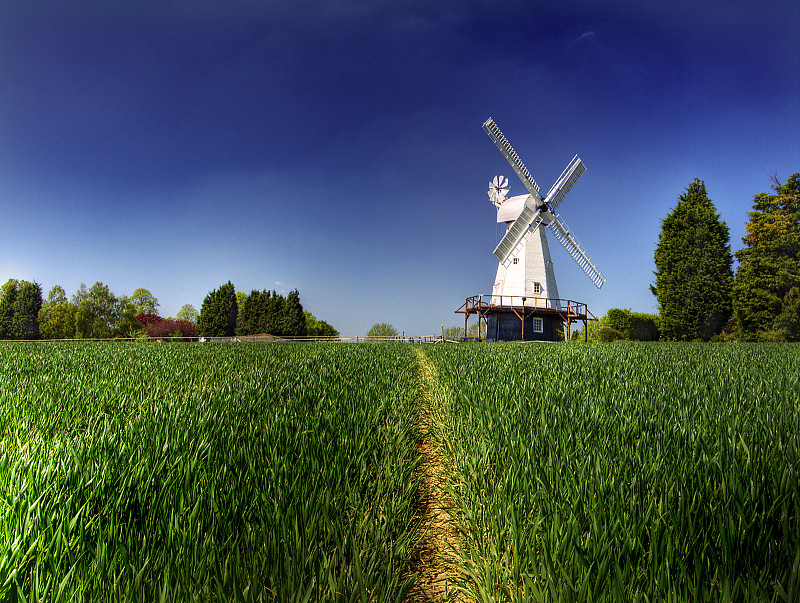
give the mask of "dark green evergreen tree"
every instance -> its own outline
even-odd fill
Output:
[[[228,283],[217,289],[212,290],[206,297],[202,305],[197,326],[202,335],[216,337],[233,336],[235,332],[238,309],[234,286],[229,280]]]
[[[299,291],[296,289],[289,293],[285,300],[283,311],[283,335],[290,336],[304,336],[307,334],[305,317],[299,295]]]
[[[734,307],[736,319],[736,335],[741,340],[775,340],[800,341],[800,173],[796,173],[782,186],[776,179],[773,189],[776,194],[760,193],[754,197],[753,211],[748,213],[750,220],[747,224],[747,233],[743,240],[746,247],[735,254],[740,263],[736,276],[734,288]]]
[[[269,333],[266,329],[266,318],[270,297],[270,292],[266,290],[261,291],[256,291],[253,297],[251,315],[251,322],[252,332],[256,334]]]
[[[655,254],[656,282],[650,289],[657,297],[660,309],[660,329],[662,337],[679,340],[708,339],[720,332],[731,316],[732,310],[731,296],[733,283],[732,257],[729,245],[729,232],[726,223],[721,220],[707,194],[704,182],[696,178],[679,198],[677,206],[662,222],[662,228]]]
[[[255,333],[255,327],[257,327],[257,321],[256,308],[258,299],[260,292],[253,289],[249,295],[245,294],[243,299],[241,293],[237,291],[237,299],[238,309],[236,331],[236,335],[250,335]]]
[[[248,335],[264,333],[270,333],[265,329],[266,325],[266,316],[270,299],[270,292],[266,291],[252,290],[250,294],[246,296],[243,304],[239,311],[239,322],[237,322],[237,334],[242,335]]]
[[[264,291],[263,310],[263,314],[261,318],[259,332],[274,335],[284,335],[283,328],[284,324],[283,317],[283,308],[285,300],[282,295],[273,290],[271,293]]]

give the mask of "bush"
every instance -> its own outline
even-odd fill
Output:
[[[632,340],[645,341],[657,341],[660,335],[659,322],[659,316],[657,315],[642,313],[634,313],[627,309],[613,308],[608,311],[606,318],[607,326],[621,333],[623,338]]]
[[[611,342],[619,340],[625,339],[625,335],[618,330],[610,327],[604,327],[599,330],[598,335],[599,341],[604,342]]]
[[[607,313],[607,326],[619,332],[623,335],[623,338],[628,338],[631,325],[631,310],[616,308],[610,308]]]
[[[660,320],[658,315],[642,313],[630,313],[630,326],[627,335],[628,339],[643,341],[658,341],[660,336],[660,327],[659,329]]]
[[[763,331],[757,332],[756,337],[756,341],[761,342],[770,342],[775,343],[788,341],[784,333],[780,331],[776,330],[770,330],[768,331]]]

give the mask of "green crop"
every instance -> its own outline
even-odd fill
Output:
[[[30,343],[0,345],[0,600],[249,601],[402,600],[415,580],[415,549],[422,534],[420,437],[431,430],[444,464],[433,473],[446,481],[460,538],[460,589],[476,601],[797,600],[800,580],[800,348],[790,344],[437,345],[335,344]],[[422,431],[417,416],[428,416]]]
[[[408,590],[412,580],[409,565],[416,536],[414,509],[417,498],[413,351],[404,346],[284,345],[90,344],[14,344],[0,348],[0,599],[168,601],[213,600],[321,600],[341,597],[363,600],[394,600]]]
[[[503,346],[439,346],[425,350],[438,369],[443,424],[439,435],[450,466],[451,488],[463,534],[462,569],[466,590],[478,600],[725,600],[790,600],[797,596],[800,556],[800,347],[789,345],[710,345],[620,344],[597,346],[512,344]]]

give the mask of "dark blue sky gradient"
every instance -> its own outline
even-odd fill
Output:
[[[554,240],[551,244],[561,296],[586,301],[597,316],[614,306],[654,312],[657,304],[648,289],[660,223],[693,178],[701,178],[731,232],[732,248],[739,249],[753,195],[768,189],[772,172],[784,179],[800,169],[800,4],[792,0],[705,2],[581,2],[247,2],[93,3],[29,2],[0,9],[0,278],[36,279],[46,291],[60,283],[70,295],[82,283],[104,282],[120,295],[145,286],[161,300],[161,315],[174,315],[184,302],[199,308],[206,293],[230,279],[239,290],[299,288],[305,307],[347,335],[362,334],[375,322],[390,322],[407,333],[431,333],[463,319],[452,313],[468,295],[490,292],[496,266],[491,252],[500,235],[485,191],[492,176],[512,172],[480,126],[493,116],[545,191],[576,152],[588,169],[559,210],[609,280],[599,293]],[[511,195],[525,190],[513,176]]]

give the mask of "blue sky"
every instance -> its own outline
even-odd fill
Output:
[[[598,317],[614,306],[655,313],[658,305],[649,290],[660,223],[695,176],[701,179],[730,230],[732,249],[739,250],[753,195],[769,189],[771,173],[783,179],[800,170],[800,4],[796,0],[489,2],[288,1],[32,2],[0,5],[0,280],[37,280],[46,292],[58,283],[71,295],[81,283],[101,281],[119,295],[145,286],[161,301],[160,315],[174,315],[185,302],[199,308],[207,292],[230,280],[238,290],[299,288],[304,307],[346,335],[364,334],[374,322],[389,322],[405,333],[427,334],[464,321],[455,311],[469,295],[490,292],[497,264],[491,251],[502,235],[485,191],[494,174],[510,175],[511,196],[525,191],[480,125],[493,116],[545,192],[576,152],[588,169],[558,210],[609,280],[599,292],[554,240],[550,241],[561,296],[586,302]]]

